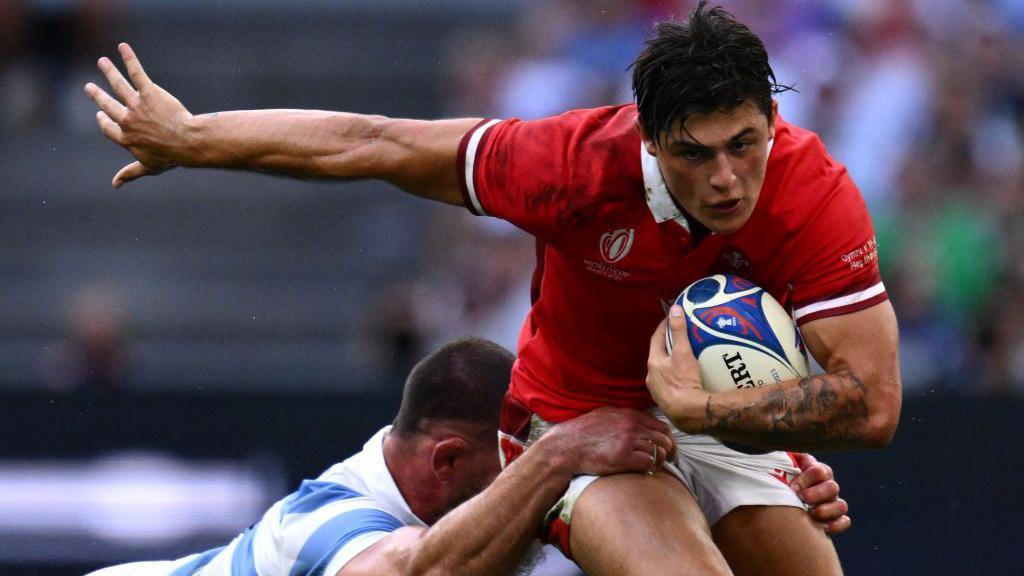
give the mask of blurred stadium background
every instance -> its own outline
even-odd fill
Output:
[[[313,184],[237,173],[176,171],[113,191],[108,180],[129,157],[98,134],[83,83],[102,80],[93,63],[123,39],[133,44],[152,77],[196,112],[267,107],[319,108],[426,118],[469,115],[524,118],[629,99],[627,67],[652,21],[688,12],[685,0],[248,0],[0,0],[0,574],[79,574],[107,563],[178,556],[225,543],[293,485],[353,451],[394,413],[402,376],[419,355],[447,338],[468,334],[490,337],[511,348],[526,307],[533,254],[531,239],[499,222],[474,220],[460,209],[429,205],[379,183]],[[781,97],[782,116],[817,131],[858,182],[875,216],[885,280],[900,318],[905,405],[895,444],[881,452],[827,454],[851,504],[855,527],[836,541],[848,574],[1019,574],[1024,556],[1020,504],[1024,499],[1024,224],[1024,0],[723,0],[766,41],[779,80],[799,90]]]

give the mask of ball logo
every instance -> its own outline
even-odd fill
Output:
[[[736,314],[729,306],[717,306],[696,310],[696,316],[708,326],[713,326],[726,332],[744,336],[752,335],[759,341],[764,339],[760,331],[751,318]]]
[[[719,330],[721,330],[727,327],[738,327],[738,323],[735,317],[730,317],[722,316],[717,318],[715,322]]]
[[[755,387],[753,380],[740,352],[736,351],[733,355],[723,354],[721,357],[731,377],[736,388],[738,389]]]
[[[600,252],[605,261],[609,263],[615,263],[623,259],[629,252],[632,246],[635,232],[634,229],[620,229],[603,234],[600,238]]]

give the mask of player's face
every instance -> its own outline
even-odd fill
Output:
[[[448,501],[447,510],[451,510],[481,492],[491,484],[501,471],[500,464],[494,444],[489,438],[487,442],[476,442],[473,450],[466,454],[463,464],[463,471],[458,483]]]
[[[471,468],[471,472],[468,477],[466,482],[468,490],[474,495],[482,491],[493,482],[496,477],[500,474],[501,470],[500,462],[497,456],[497,451],[493,442],[488,441],[481,444],[475,452]]]
[[[642,134],[647,150],[657,158],[660,169],[670,192],[680,206],[695,219],[717,234],[731,234],[739,230],[749,218],[758,199],[766,170],[769,140],[774,134],[773,124],[752,101],[747,100],[738,106],[728,110],[690,115],[683,126],[679,126],[670,134],[663,135],[657,145]]]

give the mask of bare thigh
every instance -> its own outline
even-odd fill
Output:
[[[786,506],[743,506],[733,510],[716,523],[712,530],[713,539],[737,576],[765,575],[792,576],[809,575],[818,576],[841,575],[842,571],[833,543],[823,530],[816,525],[805,511],[798,508]]]
[[[731,575],[725,559],[714,544],[709,527],[691,493],[679,480],[663,471],[653,476],[623,474],[600,478],[584,490],[574,507],[570,536],[570,548],[575,559],[589,576],[672,575]]]

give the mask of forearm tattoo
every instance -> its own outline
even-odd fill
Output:
[[[762,395],[754,401],[738,405],[734,402],[724,402],[712,395],[708,397],[706,408],[706,422],[701,432],[726,440],[747,443],[761,447],[795,450],[853,448],[865,446],[864,433],[868,423],[867,388],[861,380],[849,370],[836,373],[819,375],[804,378],[795,383],[764,387]]]

